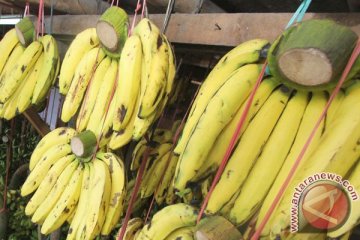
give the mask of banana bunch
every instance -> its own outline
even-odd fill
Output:
[[[134,34],[126,39],[119,59],[109,56],[101,44],[95,28],[89,28],[78,34],[71,44],[65,56],[60,73],[59,82],[60,93],[66,95],[62,110],[61,119],[65,122],[76,116],[76,129],[80,132],[86,130],[90,130],[95,133],[101,146],[108,144],[110,148],[115,149],[122,147],[133,139],[138,140],[145,134],[154,121],[158,119],[164,109],[171,92],[175,73],[175,58],[170,44],[166,38],[154,24],[149,19],[144,19],[135,27]]]
[[[360,81],[355,79],[353,84],[345,89],[337,98],[331,106],[328,113],[330,121],[323,124],[323,129],[320,128],[313,142],[310,150],[292,179],[280,202],[262,233],[262,235],[272,239],[286,236],[288,227],[290,224],[290,206],[294,187],[308,177],[315,173],[324,172],[330,172],[345,177],[352,170],[360,155],[359,141],[360,135],[360,113],[359,109],[360,91]],[[258,225],[264,217],[269,205],[273,201],[274,197],[288,173],[291,163],[285,162],[280,171],[274,183],[267,194],[263,204],[262,204],[258,218]],[[296,146],[294,149],[298,154],[307,136],[303,138],[301,147]],[[353,223],[349,222],[345,229],[350,230]],[[352,212],[357,212],[357,207],[353,207]],[[355,187],[358,181],[354,179]],[[294,162],[294,155],[290,161]],[[293,154],[290,151],[289,155]],[[331,237],[334,234],[330,233]],[[343,233],[347,232],[343,230]]]
[[[41,224],[41,233],[48,234],[61,227],[66,221],[70,223],[67,239],[93,239],[99,235],[109,235],[112,230],[118,222],[123,212],[123,202],[126,195],[125,180],[125,170],[122,160],[112,153],[107,153],[99,151],[91,157],[87,159],[77,157],[73,152],[70,143],[72,138],[77,135],[77,131],[71,128],[62,127],[54,130],[45,136],[39,143],[32,154],[29,165],[30,173],[21,189],[21,194],[25,196],[33,194],[25,209],[25,214],[32,217],[31,219],[34,223]]]
[[[177,123],[175,122],[171,130],[163,129],[159,128],[154,131],[152,142],[150,144],[150,152],[140,187],[140,198],[148,198],[154,194],[157,204],[160,205],[166,201],[169,204],[173,203],[175,199],[174,192],[169,192],[171,187],[174,173],[178,158],[171,150],[172,148],[172,142],[176,129]],[[132,153],[132,159],[130,169],[132,171],[137,171],[139,168],[145,151],[149,145],[145,138],[142,138],[135,147]]]
[[[8,120],[23,112],[33,104],[37,105],[45,99],[49,90],[56,80],[60,66],[60,59],[56,40],[50,35],[46,35],[30,43],[26,48],[22,46],[17,35],[15,28],[7,32],[0,43],[0,50],[1,54],[0,61],[0,117]]]
[[[174,151],[179,157],[174,178],[174,186],[181,196],[186,190],[187,186],[190,182],[194,182],[206,176],[211,168],[213,164],[207,158],[213,146],[221,145],[226,146],[222,141],[221,144],[214,144],[217,138],[226,126],[234,117],[246,100],[250,94],[260,73],[262,65],[260,63],[263,50],[267,48],[269,44],[266,40],[256,39],[243,43],[229,52],[219,61],[203,83],[193,104],[181,136]]]
[[[144,225],[137,235],[131,239],[138,240],[154,240],[189,239],[194,239],[194,227],[196,224],[196,220],[198,212],[195,208],[189,205],[182,203],[178,203],[166,207],[155,213],[151,220],[148,224]]]

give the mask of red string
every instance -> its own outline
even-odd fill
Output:
[[[130,199],[129,203],[120,233],[119,234],[117,240],[123,240],[124,235],[127,227],[130,216],[132,212],[133,206],[135,202],[141,183],[141,182],[144,172],[148,158],[150,154],[150,146],[147,146],[147,147],[143,156],[141,165],[140,166],[133,191]]]
[[[182,119],[180,124],[178,127],[172,140],[172,145],[170,150],[172,153],[180,136],[180,134],[184,126],[186,118],[189,113],[195,99],[200,88],[199,85],[194,95],[191,102],[188,107],[186,112]],[[165,175],[165,173],[168,168],[169,167],[172,156],[172,154],[171,153],[168,157],[166,165],[161,176],[160,182],[159,182],[155,191],[153,197],[146,215],[145,221],[146,223],[148,219],[153,208],[153,207],[155,200],[155,196],[157,193],[161,185]],[[173,121],[177,112],[177,108],[173,116]]]
[[[325,117],[329,107],[333,100],[336,96],[340,90],[350,71],[352,66],[356,60],[360,53],[360,40],[358,40],[356,47],[355,47],[351,56],[344,70],[338,83],[332,93],[324,109],[314,127],[311,133],[301,151],[299,155],[293,165],[288,175],[272,203],[264,218],[261,222],[258,228],[255,233],[250,240],[255,240],[259,239],[260,235],[266,224],[269,220],[276,207],[293,177],[311,142],[319,127],[321,123]]]
[[[244,123],[247,116],[250,108],[252,104],[255,94],[264,76],[267,65],[267,61],[265,61],[259,76],[246,104],[244,111],[242,114],[237,126],[236,130],[233,135],[231,139],[230,143],[224,156],[215,176],[213,180],[210,188],[209,191],[206,196],[202,205],[197,219],[198,224],[201,219],[208,202],[215,187],[223,172],[231,154]]]

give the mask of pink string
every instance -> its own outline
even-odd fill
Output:
[[[202,205],[197,219],[197,223],[199,223],[201,219],[210,198],[214,189],[222,174],[230,157],[231,154],[236,143],[236,141],[244,124],[246,118],[253,101],[256,92],[262,80],[266,70],[267,65],[267,61],[265,61],[259,76],[246,104],[244,111],[242,114],[237,126],[236,130],[232,136],[230,143],[225,154],[219,167],[213,180],[210,188],[208,193],[207,194]]]
[[[147,8],[146,0],[143,0],[143,5],[141,18],[143,19],[144,18],[145,10],[146,6]]]
[[[38,13],[37,28],[37,38],[39,38],[40,32],[40,28],[42,32],[42,35],[44,31],[43,30],[43,26],[39,26],[42,24],[43,24],[43,8],[44,4],[43,0],[39,0],[39,9]]]
[[[356,60],[360,53],[360,41],[359,39],[348,62],[335,89],[333,91],[324,109],[314,127],[311,133],[301,151],[299,155],[293,165],[288,175],[272,203],[264,218],[261,222],[258,228],[250,240],[258,240],[266,224],[269,220],[276,207],[293,177],[311,142],[319,127],[321,123],[325,117],[330,105],[340,90],[350,71],[352,66]]]
[[[137,5],[135,11],[134,10],[134,15],[132,23],[130,30],[129,28],[128,36],[131,36],[133,31],[135,27],[136,20],[138,12],[141,9],[142,5],[140,4],[140,0],[138,0],[137,3]]]
[[[29,10],[29,3],[27,0],[25,7],[24,13],[24,17],[28,16],[30,11]]]

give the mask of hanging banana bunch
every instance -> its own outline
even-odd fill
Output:
[[[8,32],[0,42],[0,49],[1,53],[0,62],[0,117],[9,120],[18,114],[22,113],[32,105],[37,105],[43,102],[52,86],[55,82],[60,68],[60,59],[56,40],[50,35],[45,35],[36,39],[34,38],[35,34],[34,27],[29,18],[23,18],[15,27]]]

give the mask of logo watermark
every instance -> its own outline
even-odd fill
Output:
[[[320,232],[330,230],[334,230],[342,226],[347,220],[350,212],[351,202],[359,200],[359,196],[355,189],[348,180],[343,179],[342,176],[332,173],[323,172],[312,175],[305,179],[296,186],[292,197],[291,208],[291,219],[290,232]]]

